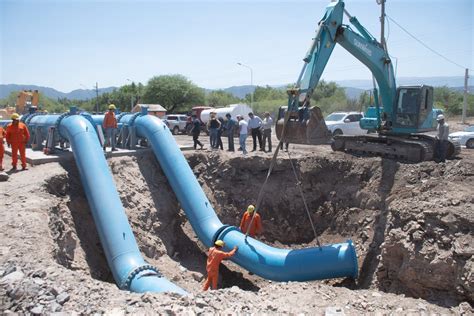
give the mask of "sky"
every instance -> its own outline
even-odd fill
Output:
[[[0,0],[0,83],[32,84],[51,87],[64,92],[93,87],[97,81],[99,87],[120,86],[134,82],[145,83],[154,76],[180,73],[202,88],[216,89],[249,84],[253,78],[253,85],[280,85],[295,82],[303,64],[302,59],[309,48],[319,21],[322,17],[330,0],[258,1],[222,1],[82,0]],[[474,0],[386,0],[386,14],[431,48],[463,67],[452,64],[422,46],[389,20],[386,31],[389,52],[393,59],[398,77],[463,76],[466,67],[474,74]],[[336,47],[322,77],[327,80],[371,79],[370,71],[340,46]],[[376,38],[380,38],[380,7],[375,0],[345,0],[346,11],[358,19]],[[236,64],[240,62],[252,68],[252,79],[250,69]],[[349,24],[346,17],[344,23]]]

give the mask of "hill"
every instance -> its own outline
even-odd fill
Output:
[[[96,94],[94,89],[79,89],[66,93],[57,90],[53,88],[41,86],[33,85],[9,84],[0,84],[0,98],[5,98],[9,96],[11,92],[15,91],[26,90],[39,90],[43,94],[48,97],[54,99],[62,98],[66,98],[72,100],[85,100],[89,99],[94,98]],[[104,88],[98,88],[99,95],[104,93],[113,91],[117,87],[108,87]]]

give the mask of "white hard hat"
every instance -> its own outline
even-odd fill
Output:
[[[444,120],[445,118],[443,114],[439,114],[437,117],[437,121]]]

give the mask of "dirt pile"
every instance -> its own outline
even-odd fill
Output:
[[[87,313],[110,311],[136,313],[219,313],[265,312],[288,313],[312,313],[319,311],[331,314],[360,314],[364,312],[430,313],[469,312],[473,301],[472,254],[472,213],[473,161],[468,159],[438,165],[428,162],[415,166],[374,158],[362,159],[338,153],[322,153],[317,156],[297,153],[293,159],[321,243],[340,242],[350,238],[355,242],[359,258],[360,276],[359,281],[337,280],[318,282],[271,282],[250,274],[231,262],[221,267],[223,290],[200,293],[205,270],[206,250],[194,234],[159,165],[153,156],[114,158],[108,161],[119,193],[144,259],[159,268],[166,277],[193,294],[186,298],[168,294],[138,294],[117,290],[105,259],[74,162],[61,165],[51,164],[31,168],[30,173],[15,174],[8,182],[15,190],[1,188],[2,198],[8,208],[1,208],[0,224],[2,244],[0,250],[0,310],[37,313],[60,311]],[[251,155],[245,159],[231,155],[206,152],[186,154],[189,163],[222,222],[238,226],[242,212],[248,204],[254,203],[268,168],[269,156]],[[305,247],[315,244],[314,236],[296,186],[290,160],[284,157],[279,161],[268,187],[260,210],[265,230],[262,240],[277,247]],[[12,204],[19,208],[14,212],[10,211]]]

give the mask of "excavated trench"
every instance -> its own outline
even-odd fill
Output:
[[[461,276],[456,275],[450,284],[441,284],[447,281],[441,277],[437,282],[414,282],[399,273],[414,261],[419,269],[427,263],[416,256],[419,249],[408,247],[402,243],[410,240],[410,232],[406,233],[405,227],[409,221],[389,206],[394,200],[392,193],[399,174],[400,164],[391,160],[346,158],[338,155],[329,157],[301,156],[291,161],[287,158],[279,160],[264,192],[264,197],[260,209],[264,230],[261,240],[276,247],[295,248],[314,246],[316,242],[290,163],[295,165],[318,237],[322,244],[354,240],[358,254],[360,278],[356,281],[350,280],[325,281],[331,284],[355,289],[374,287],[384,291],[427,299],[440,305],[449,306],[465,300],[472,301],[472,284],[467,281],[461,282]],[[196,237],[154,156],[148,154],[142,157],[115,158],[109,161],[118,191],[140,248],[146,260],[160,268],[168,278],[191,291],[198,291],[205,275],[206,250]],[[56,245],[54,256],[57,262],[69,269],[80,270],[98,280],[113,282],[74,163],[62,165],[68,173],[50,179],[46,185],[48,191],[59,198],[57,206],[50,210],[50,230]],[[244,159],[213,154],[193,154],[187,154],[187,160],[223,224],[238,225],[242,214],[248,204],[255,204],[271,158],[255,156]],[[263,280],[246,272],[235,264],[229,264],[221,269],[223,287],[238,286],[245,290],[255,291],[266,284]],[[473,262],[465,254],[446,261],[444,268],[454,269],[462,276]],[[393,240],[390,237],[399,228],[407,238]],[[459,223],[458,227],[471,224]]]

